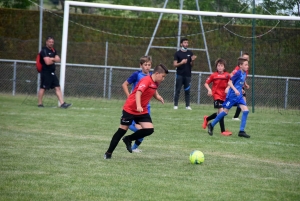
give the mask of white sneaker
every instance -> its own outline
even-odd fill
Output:
[[[174,106],[174,109],[177,110],[178,108],[178,106]]]
[[[132,149],[132,152],[139,153],[143,151],[137,148],[136,149]]]
[[[193,109],[189,106],[185,108],[188,110],[192,110]]]
[[[233,119],[231,120],[240,121],[240,119],[238,118],[231,118]]]

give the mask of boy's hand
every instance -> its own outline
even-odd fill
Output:
[[[210,90],[208,90],[208,96],[212,96],[212,91]]]
[[[240,94],[241,93],[237,90],[236,89],[235,93],[238,97]]]
[[[192,55],[191,60],[193,61],[198,57],[196,55]]]
[[[141,113],[142,111],[143,113],[143,108],[140,106],[138,106],[137,109],[137,111]]]
[[[244,86],[247,90],[248,89],[251,87],[246,83],[245,82]]]
[[[158,100],[163,104],[164,104],[164,99],[160,96],[158,96]]]

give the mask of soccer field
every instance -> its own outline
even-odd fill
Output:
[[[233,132],[232,136],[227,137],[220,135],[220,128],[217,124],[212,137],[201,127],[203,115],[209,115],[215,111],[212,106],[192,105],[193,110],[189,111],[182,108],[174,111],[171,103],[163,105],[153,100],[151,104],[151,113],[155,129],[153,135],[146,137],[140,147],[143,152],[130,154],[122,141],[118,145],[111,160],[104,160],[103,156],[109,145],[110,139],[118,127],[123,101],[117,100],[96,100],[66,99],[67,102],[72,102],[73,106],[67,110],[53,107],[38,108],[36,101],[24,104],[25,96],[15,96],[0,94],[0,190],[0,200],[106,200],[110,201],[123,200],[139,201],[143,200],[179,200],[214,200],[300,200],[300,161],[299,157],[300,149],[300,120],[299,115],[263,110],[249,114],[246,131],[252,138],[248,139],[238,137],[239,122],[230,120],[236,108],[225,118],[226,128]],[[205,156],[205,162],[200,165],[194,165],[189,163],[189,153],[194,150],[201,150]]]

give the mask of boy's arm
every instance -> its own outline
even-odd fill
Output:
[[[159,94],[157,90],[156,91],[153,97],[164,104],[164,100]]]
[[[142,92],[138,90],[137,92],[136,90],[136,96],[135,94],[136,100],[136,104],[138,113],[139,112],[143,112],[143,109],[141,105],[141,98]]]
[[[129,98],[130,92],[129,94],[128,86],[129,84],[127,80],[122,84],[122,86],[123,90],[127,98],[128,96]]]
[[[208,84],[206,82],[204,85],[205,87],[208,91],[208,96],[212,96],[212,91]]]
[[[234,91],[237,96],[241,95],[240,94],[239,91],[235,88],[232,82],[232,80],[229,80],[228,84]]]

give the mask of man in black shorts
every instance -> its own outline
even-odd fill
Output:
[[[60,103],[60,107],[65,109],[72,105],[65,102],[64,102],[58,79],[55,73],[55,62],[60,62],[60,58],[57,54],[57,51],[53,48],[54,44],[54,40],[53,37],[47,37],[46,42],[46,46],[42,48],[41,52],[40,53],[40,61],[42,65],[41,78],[41,82],[40,89],[38,93],[38,107],[44,107],[42,103],[43,98],[45,91],[46,90],[55,88],[56,97],[57,96]]]

